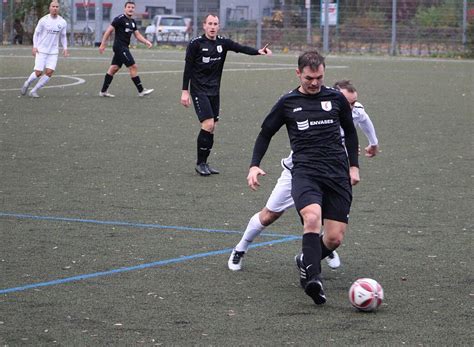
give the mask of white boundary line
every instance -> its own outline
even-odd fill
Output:
[[[67,75],[56,75],[56,77],[70,78],[71,79],[75,80],[75,82],[65,84],[48,86],[44,86],[43,89],[48,88],[60,88],[73,86],[78,85],[85,83],[85,80],[81,78]],[[0,77],[0,79],[25,79],[25,77]],[[0,89],[0,93],[2,91],[17,91],[21,89],[19,88],[12,88],[10,89]]]
[[[75,82],[71,83],[56,85],[46,86],[42,88],[60,88],[78,85],[85,83],[84,79],[79,77],[79,76],[83,77],[102,76],[105,74],[101,72],[99,73],[82,74],[64,75],[54,75],[55,77],[59,77],[68,78],[76,80]],[[288,70],[292,70],[296,68],[292,65],[286,64],[280,64],[283,65],[289,65],[286,67],[279,67],[244,68],[246,69],[238,68],[225,69],[223,70],[229,72],[248,71],[267,71]],[[149,74],[158,74],[177,73],[181,73],[184,71],[181,69],[179,70],[153,71],[140,71],[140,75]],[[0,80],[24,79],[27,77],[23,76],[19,77],[15,76],[9,77],[0,77]],[[349,67],[347,66],[329,66],[326,68],[335,69],[344,69]],[[21,88],[12,88],[8,89],[0,89],[0,92],[9,91],[17,91]],[[124,71],[118,74],[121,75],[128,75],[128,72]],[[245,65],[250,65],[246,63]]]

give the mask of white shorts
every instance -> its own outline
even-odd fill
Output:
[[[266,208],[274,212],[283,212],[290,208],[294,207],[294,202],[291,195],[292,185],[292,176],[290,171],[285,168],[282,172],[280,177],[277,182],[266,204]]]
[[[35,59],[35,63],[34,70],[37,71],[42,71],[46,68],[54,71],[56,67],[58,59],[58,54],[51,54],[39,53],[39,51],[36,55]]]

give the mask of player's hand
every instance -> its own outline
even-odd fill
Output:
[[[378,152],[378,145],[370,145],[365,148],[365,156],[370,158],[376,156],[376,155]]]
[[[260,184],[257,177],[261,175],[264,176],[267,174],[263,170],[256,166],[252,166],[249,170],[249,172],[247,178],[248,185],[252,190],[256,191],[259,185],[260,187]]]
[[[37,48],[33,47],[32,50],[32,55],[35,57],[38,51]]]
[[[359,183],[360,182],[359,169],[359,168],[355,166],[351,166],[350,169],[350,175],[351,185],[353,185],[353,186]]]
[[[101,44],[99,47],[99,53],[102,54],[104,53],[106,47],[104,46],[106,45]]]
[[[63,56],[65,57],[69,57],[69,51],[66,49],[64,49],[63,52]]]
[[[268,48],[269,44],[267,43],[264,47],[259,50],[258,51],[260,55],[272,55],[272,51]]]
[[[182,93],[180,103],[187,108],[188,107],[191,105],[191,101],[189,91],[187,90],[182,90]]]
[[[147,40],[145,43],[145,45],[148,47],[146,48],[150,48],[154,45],[149,41]]]

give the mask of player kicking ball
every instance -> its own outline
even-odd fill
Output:
[[[115,31],[115,36],[113,46],[114,55],[110,66],[105,76],[102,88],[98,96],[112,98],[116,96],[107,91],[113,79],[113,77],[120,69],[124,64],[129,70],[130,76],[138,91],[138,95],[141,97],[148,95],[154,91],[154,89],[148,89],[144,88],[138,75],[138,67],[129,49],[130,41],[133,32],[137,40],[145,44],[148,48],[152,48],[152,43],[148,40],[139,32],[135,21],[132,17],[135,11],[135,3],[127,1],[125,5],[124,13],[114,18],[114,19],[105,32],[102,39],[99,49],[100,55],[104,52],[106,47],[106,43],[110,35]]]
[[[283,213],[294,206],[294,202],[291,193],[292,183],[291,169],[293,166],[292,151],[289,156],[281,160],[283,170],[264,208],[250,219],[243,235],[241,239],[232,252],[228,260],[228,268],[234,271],[238,271],[242,269],[244,255],[247,253],[249,246],[260,233],[266,228],[280,218]],[[348,80],[340,80],[335,83],[333,87],[341,92],[345,96],[351,107],[353,122],[357,126],[362,130],[369,143],[365,150],[365,156],[371,158],[377,155],[378,149],[378,140],[374,126],[369,116],[366,112],[363,105],[358,101],[358,94],[354,85]],[[341,263],[339,256],[335,250],[324,259],[330,268],[335,269],[339,267]],[[298,265],[302,263],[300,255],[295,258]],[[302,283],[306,280],[306,276],[301,272]],[[321,238],[325,239],[323,232]]]

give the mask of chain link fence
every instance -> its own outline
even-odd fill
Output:
[[[356,54],[381,54],[427,56],[455,56],[474,57],[474,0],[329,0],[328,34],[325,42],[324,25],[325,14],[322,10],[325,0],[272,0],[268,6],[261,5],[259,21],[251,18],[249,10],[241,12],[248,15],[236,16],[235,8],[213,8],[203,7],[204,3],[197,0],[199,21],[208,12],[225,13],[226,17],[220,19],[224,24],[222,34],[244,44],[252,46],[269,43],[274,51],[299,51],[312,47],[331,53]],[[21,1],[8,0],[3,2],[3,43],[14,43],[15,32],[12,27],[15,14],[21,6]],[[36,19],[31,17],[24,18],[25,29],[24,43],[31,44],[30,40]],[[70,23],[68,14],[70,1],[62,2],[62,13]],[[192,18],[195,13],[177,13]],[[228,6],[229,2],[221,1],[221,7]],[[240,3],[236,0],[234,6]],[[259,4],[265,1],[259,0]]]

